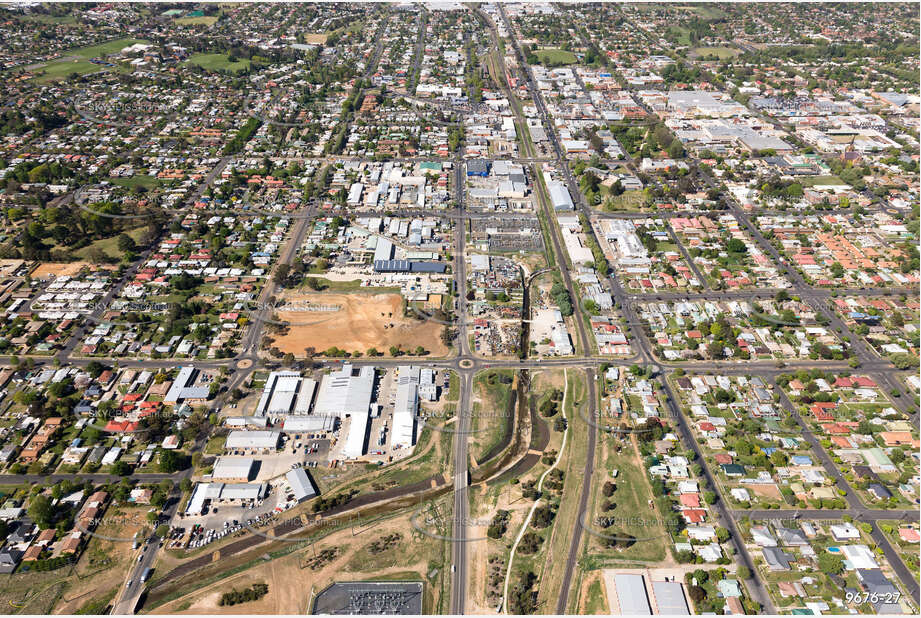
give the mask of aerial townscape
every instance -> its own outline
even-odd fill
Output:
[[[921,540],[919,181],[919,7],[918,3],[466,2],[101,2],[6,2],[0,10],[0,614],[779,615],[918,614]]]

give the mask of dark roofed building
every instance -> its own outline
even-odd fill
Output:
[[[467,176],[476,176],[487,177],[489,172],[489,161],[484,159],[472,159],[466,162]]]

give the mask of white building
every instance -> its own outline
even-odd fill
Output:
[[[419,399],[418,392],[420,380],[420,368],[416,366],[399,366],[398,371],[398,379],[393,417],[393,427],[391,441],[391,448],[400,448],[412,446],[416,439],[416,417],[418,413]]]
[[[265,430],[246,431],[236,430],[230,432],[226,440],[225,445],[225,449],[238,449],[252,451],[260,450],[263,451],[273,451],[277,449],[280,443],[281,436],[280,432]]]

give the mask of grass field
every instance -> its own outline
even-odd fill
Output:
[[[145,43],[149,41],[133,38],[122,38],[104,43],[70,50],[61,53],[61,60],[53,61],[38,69],[44,74],[37,77],[35,81],[43,83],[59,80],[72,74],[85,75],[102,70],[102,66],[89,62],[89,59],[100,57],[117,52],[124,48],[137,43]]]
[[[78,75],[85,75],[99,71],[103,67],[84,60],[72,60],[70,61],[63,61],[53,62],[41,68],[43,74],[35,79],[36,82],[43,83],[60,80],[74,73]]]
[[[174,20],[174,23],[181,25],[204,25],[211,26],[220,18],[217,16],[197,16],[195,17],[188,17],[178,18]]]
[[[592,579],[591,583],[589,584],[584,603],[584,608],[582,613],[587,614],[609,614],[609,609],[605,597],[603,581],[600,576]]]
[[[604,548],[601,537],[587,534],[588,555],[585,562],[596,568],[603,565],[616,564],[620,561],[638,561],[660,563],[669,558],[667,547],[671,542],[669,532],[661,517],[648,501],[651,494],[643,464],[639,459],[630,440],[623,442],[621,453],[616,453],[614,438],[602,433],[600,439],[606,443],[600,454],[593,481],[598,489],[593,495],[592,518],[606,518],[614,523],[605,533],[626,533],[634,536],[639,540],[627,549]],[[605,498],[600,491],[606,481],[614,481],[617,488],[610,498]],[[601,504],[608,500],[616,506],[608,511],[602,511]],[[612,476],[614,469],[620,471],[615,482]],[[596,525],[597,530],[603,529]]]
[[[632,211],[636,212],[642,210],[646,200],[646,194],[641,190],[631,190],[625,192],[618,196],[610,198],[604,202],[604,210],[611,211]]]
[[[546,543],[543,568],[540,574],[540,590],[538,601],[546,603],[546,607],[553,609],[562,591],[564,569],[555,567],[563,564],[567,558],[571,543],[572,536],[581,526],[579,519],[579,500],[582,492],[585,463],[589,446],[589,429],[583,417],[587,412],[587,389],[596,386],[585,381],[585,374],[580,371],[567,371],[568,386],[564,409],[569,426],[568,439],[560,466],[564,473],[564,483],[550,537]],[[569,596],[570,602],[578,602],[578,592]],[[574,577],[570,585],[579,579]]]
[[[106,239],[99,240],[74,252],[77,257],[82,260],[88,259],[91,250],[94,248],[100,249],[111,258],[120,259],[123,253],[118,249],[118,244],[117,235]],[[137,242],[140,238],[146,229],[146,225],[125,232]]]
[[[800,178],[796,180],[804,187],[812,187],[818,185],[842,185],[846,184],[838,176],[832,175],[823,175],[821,176],[815,176]]]
[[[715,47],[696,47],[691,50],[694,55],[706,57],[706,56],[715,55],[721,60],[730,59],[736,57],[740,53],[737,49],[725,46],[717,46]]]
[[[18,16],[17,19],[21,21],[33,22],[45,24],[72,24],[76,23],[76,19],[71,15],[47,15],[38,14],[34,15],[26,15]]]
[[[678,26],[669,26],[667,30],[668,36],[673,37],[678,45],[687,46],[691,46],[690,33],[689,29]]]
[[[562,65],[573,64],[577,62],[576,56],[571,52],[559,49],[550,48],[538,50],[535,53],[541,64],[552,65]]]
[[[688,6],[683,6],[675,7],[680,9],[695,13],[700,17],[706,20],[715,20],[725,17],[725,13],[717,7],[706,4],[695,4]]]
[[[235,73],[246,70],[250,67],[250,60],[246,59],[239,59],[235,62],[230,62],[227,54],[203,54],[194,54],[185,62],[191,64],[198,66],[206,70],[213,71],[227,71]]]
[[[476,376],[474,384],[475,393],[481,400],[474,402],[472,428],[474,432],[470,438],[470,453],[478,462],[498,444],[505,434],[508,423],[512,423],[512,418],[505,417],[514,388],[514,383],[504,384],[497,379],[494,384],[489,384],[488,376],[493,375],[513,378],[514,370],[497,370],[481,373]]]
[[[130,188],[141,186],[147,189],[151,189],[159,185],[159,181],[156,177],[147,175],[137,175],[129,178],[118,178],[112,179],[112,183],[119,186]]]
[[[86,59],[103,56],[120,51],[126,47],[139,43],[149,43],[149,41],[140,39],[130,38],[122,38],[104,43],[72,50],[63,53],[64,56],[76,56]]]

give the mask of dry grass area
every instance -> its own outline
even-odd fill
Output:
[[[106,513],[96,531],[100,536],[93,536],[76,567],[75,577],[68,589],[54,609],[54,614],[72,614],[91,601],[95,600],[124,582],[137,551],[133,550],[131,539],[137,533],[143,530],[150,532],[150,527],[146,523],[147,506],[131,506],[133,507],[111,508]],[[109,537],[104,540],[101,536]]]
[[[305,35],[305,43],[315,45],[321,45],[325,44],[328,38],[328,34],[324,33],[309,33]]]
[[[290,311],[278,310],[278,318],[290,324],[286,333],[274,337],[273,344],[283,352],[303,357],[305,348],[312,347],[319,353],[332,347],[352,353],[366,353],[370,347],[386,355],[392,345],[402,345],[403,349],[410,351],[420,344],[433,356],[445,356],[449,350],[440,340],[442,324],[403,316],[402,299],[399,294],[387,293],[380,294],[370,293],[296,293],[285,295],[284,302],[297,308]],[[302,310],[306,304],[324,306],[338,306],[338,311],[309,312]]]
[[[31,275],[33,279],[43,279],[52,276],[56,277],[63,276],[72,276],[77,274],[85,266],[89,266],[89,262],[79,261],[78,262],[64,263],[45,262],[38,265]]]
[[[607,615],[609,612],[610,604],[607,598],[602,571],[590,571],[581,582],[579,597],[579,615]]]
[[[301,614],[310,612],[309,606],[316,594],[333,582],[374,579],[383,580],[388,578],[405,579],[407,574],[413,572],[425,583],[427,599],[431,599],[437,604],[441,590],[438,580],[445,575],[446,565],[439,569],[433,583],[426,576],[434,563],[449,559],[445,553],[445,542],[425,537],[413,539],[407,515],[367,526],[354,534],[349,527],[318,541],[316,545],[273,560],[263,562],[155,608],[149,613],[158,614],[211,614],[228,615],[251,614]],[[268,584],[269,592],[259,600],[231,606],[218,605],[222,594],[235,588],[241,590],[261,581]],[[389,549],[371,554],[368,548],[381,538],[396,533],[402,535],[401,540]],[[315,571],[311,566],[312,559],[327,549],[337,549],[336,558],[321,564]]]
[[[783,497],[779,489],[776,485],[745,484],[744,487],[756,495],[762,497],[783,502]]]

